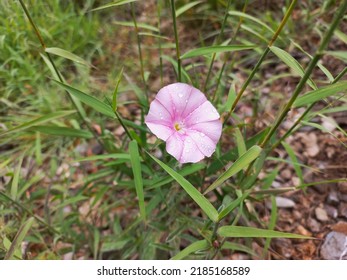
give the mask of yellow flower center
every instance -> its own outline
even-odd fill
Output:
[[[180,127],[179,123],[175,123],[174,126],[174,127],[176,131],[180,131],[181,129],[181,125]]]

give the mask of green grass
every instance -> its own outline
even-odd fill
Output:
[[[44,50],[18,1],[1,1],[0,6],[0,177],[0,258],[62,259],[67,257],[87,259],[193,259],[222,258],[234,251],[244,252],[256,258],[262,258],[249,245],[248,238],[264,238],[264,257],[274,238],[298,238],[302,236],[277,231],[278,210],[273,200],[270,222],[264,222],[253,208],[256,202],[289,190],[306,188],[315,183],[304,181],[304,169],[313,169],[301,162],[295,149],[283,141],[300,127],[309,125],[318,130],[325,129],[311,120],[315,117],[327,118],[332,112],[346,112],[346,84],[343,72],[337,70],[319,58],[332,55],[343,61],[346,55],[332,48],[345,40],[338,21],[332,18],[338,13],[338,5],[318,6],[311,1],[293,1],[295,14],[300,10],[299,20],[294,20],[289,0],[275,11],[265,7],[258,7],[256,2],[234,1],[156,1],[144,12],[140,1],[92,1],[70,2],[54,0],[46,2],[25,1],[26,6],[48,49]],[[224,120],[223,137],[212,157],[197,164],[180,165],[165,151],[165,143],[153,137],[144,123],[150,101],[161,86],[181,79],[201,89],[206,88],[205,95],[214,103]],[[279,190],[270,188],[279,172],[280,163],[294,170],[300,179],[300,186]],[[290,133],[283,138],[278,132],[291,108],[307,107],[303,121],[290,128]],[[305,45],[312,37],[319,41],[319,48]],[[288,160],[270,152],[279,147]],[[27,242],[27,252],[21,256],[21,242]],[[251,114],[245,117],[239,107],[250,108]],[[343,133],[343,128],[337,125],[333,133]],[[299,30],[306,30],[303,39]],[[171,17],[175,15],[175,29]],[[265,118],[268,126],[260,121]]]

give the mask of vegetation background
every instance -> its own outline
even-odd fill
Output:
[[[85,0],[18,1],[2,0],[0,7],[0,259],[236,259],[346,259],[343,242],[347,236],[347,132],[346,76],[347,36],[346,1],[328,0],[279,1],[181,0],[173,1]],[[213,156],[197,164],[181,165],[166,152],[164,143],[151,134],[143,122],[150,102],[162,86],[181,79],[203,91],[218,109],[224,123],[222,138]]]

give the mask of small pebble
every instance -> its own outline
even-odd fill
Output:
[[[290,179],[292,176],[292,174],[290,170],[289,169],[285,169],[281,171],[281,177],[285,179]]]
[[[329,217],[330,216],[331,218],[335,218],[333,219],[337,218],[338,214],[338,212],[336,208],[332,206],[329,205],[325,205],[325,209]]]
[[[329,220],[329,218],[325,209],[318,207],[315,210],[315,214],[317,219],[323,222],[325,222]]]
[[[320,224],[316,219],[312,218],[308,218],[307,223],[307,225],[312,232],[319,232],[321,228]]]
[[[323,244],[321,248],[321,254],[324,260],[347,260],[347,235],[338,232],[332,231],[327,235]]]
[[[335,206],[339,204],[339,200],[338,195],[336,191],[330,191],[330,192],[327,198],[327,202],[332,205],[336,205]]]
[[[347,203],[341,203],[338,207],[338,214],[340,217],[347,218]]]
[[[276,204],[278,208],[291,208],[295,207],[295,202],[290,199],[282,197],[276,197],[275,200],[276,200]],[[268,209],[271,209],[271,202],[268,202],[266,205]]]

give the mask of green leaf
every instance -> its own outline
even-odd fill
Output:
[[[72,128],[55,126],[33,126],[31,129],[34,131],[40,132],[45,134],[61,136],[74,137],[90,139],[93,138],[93,134],[89,131],[86,131]]]
[[[251,255],[256,256],[258,256],[257,255],[253,250],[246,246],[238,243],[228,242],[230,241],[225,241],[222,246],[222,249],[227,249],[235,251],[239,251],[244,252]]]
[[[313,91],[311,91],[297,98],[293,105],[293,107],[300,107],[311,104],[318,101],[330,96],[332,96],[347,89],[347,81],[343,81],[338,83],[337,83],[326,86]]]
[[[176,60],[169,56],[165,55],[163,55],[162,58],[167,61],[168,61],[172,64],[174,68],[176,73],[178,72],[178,65]],[[184,82],[192,84],[192,81],[189,75],[184,68],[184,67],[181,66],[182,75],[183,81]]]
[[[113,158],[111,159],[129,159],[130,161],[130,156],[129,154],[121,153],[117,153],[113,154],[98,155],[82,158],[76,160],[76,162],[89,161],[100,160]]]
[[[234,133],[236,140],[236,142],[238,150],[238,154],[239,156],[243,155],[246,151],[247,150],[246,147],[244,139],[242,134],[239,128],[237,127],[236,126]]]
[[[118,89],[121,79],[123,75],[123,66],[117,76],[116,80],[116,84],[115,89],[113,93],[112,102],[112,107],[114,111],[117,110],[117,99]]]
[[[237,207],[239,206],[241,202],[242,202],[246,199],[249,194],[249,192],[245,192],[242,196],[238,197],[237,199],[232,202],[219,213],[218,219],[219,221],[221,220]]]
[[[228,45],[230,46],[214,45],[216,46],[203,47],[195,49],[190,50],[181,56],[181,59],[185,59],[204,55],[210,55],[214,53],[228,52],[233,51],[237,51],[251,49],[255,48],[255,46],[253,45]]]
[[[30,217],[26,222],[22,224],[12,242],[11,245],[4,258],[5,260],[9,260],[12,259],[14,252],[20,247],[22,242],[30,229],[34,221],[34,217]]]
[[[210,247],[209,243],[205,240],[199,240],[201,241],[197,241],[191,244],[187,247],[170,259],[173,260],[181,260],[191,254],[196,252],[197,251],[201,250],[205,250],[209,248]]]
[[[45,52],[53,54],[67,59],[89,67],[90,66],[91,66],[87,61],[72,53],[66,50],[59,48],[54,47],[52,48],[45,48]]]
[[[346,33],[341,31],[341,30],[336,29],[334,32],[334,35],[340,39],[340,40],[346,44],[347,44],[347,37]]]
[[[204,1],[192,1],[194,2],[189,2],[176,10],[176,18],[183,14],[184,13],[188,10],[197,5],[198,4],[202,3]]]
[[[166,176],[166,177],[155,180],[147,180],[146,184],[144,185],[148,186],[147,189],[154,189],[174,181],[174,178],[170,176]],[[179,171],[177,172],[182,176],[186,176],[195,173],[200,170],[206,167],[206,165],[201,163],[196,163],[196,164],[184,167]]]
[[[347,62],[347,51],[327,51],[326,54],[333,56],[336,58],[337,58],[346,62]]]
[[[145,221],[146,221],[146,212],[144,200],[144,194],[142,176],[141,166],[140,161],[140,157],[138,149],[138,145],[136,141],[132,140],[129,145],[130,158],[134,177],[135,185],[136,190],[138,199],[141,218]]]
[[[290,158],[293,163],[293,167],[296,173],[296,174],[300,180],[301,183],[305,182],[304,181],[303,174],[297,158],[294,151],[291,147],[290,145],[283,141],[282,142],[282,146],[284,147]]]
[[[270,31],[270,33],[274,34],[275,32],[272,28],[267,25],[255,17],[254,17],[243,12],[233,11],[229,11],[229,15],[234,16],[240,17],[241,18],[245,18],[250,20],[256,23]]]
[[[259,146],[254,146],[249,149],[249,150],[236,160],[234,164],[230,167],[224,173],[219,176],[213,184],[209,186],[207,190],[203,193],[205,194],[215,189],[216,188],[228,179],[246,167],[253,161],[258,157],[262,150]]]
[[[92,12],[101,10],[117,6],[119,6],[134,2],[139,1],[137,0],[117,0],[119,1],[115,1],[104,5],[90,10],[89,12]]]
[[[213,206],[195,187],[181,175],[179,174],[168,166],[147,152],[148,155],[156,162],[171,176],[175,179],[188,194],[200,207],[211,220],[215,222],[218,220],[218,212]]]
[[[59,118],[64,117],[73,113],[75,113],[75,111],[71,111],[59,111],[47,114],[31,121],[27,122],[23,124],[1,133],[0,132],[0,136],[2,136],[11,133],[18,132],[22,130],[24,130],[36,125],[51,121]]]
[[[150,30],[156,32],[160,33],[159,32],[159,29],[150,25],[143,23],[137,23],[137,27],[140,28]],[[134,23],[133,22],[121,21],[123,22],[119,21],[113,21],[114,24],[124,26],[131,27],[135,27]]]
[[[251,238],[294,238],[311,239],[311,237],[295,234],[264,229],[255,228],[251,227],[235,226],[223,226],[218,229],[218,234],[222,237],[230,237]]]
[[[327,77],[330,83],[334,81],[334,78],[328,69],[323,65],[319,62],[318,61],[317,65],[321,70]],[[298,44],[292,40],[291,41],[298,49],[304,53],[311,59],[313,58],[312,55],[311,55],[307,52]]]
[[[272,52],[290,68],[296,74],[301,77],[303,77],[305,73],[304,69],[303,68],[298,61],[287,52],[277,47],[273,46],[270,47],[270,48]],[[317,87],[312,79],[308,79],[308,81],[307,82],[310,87],[315,90]]]
[[[23,155],[20,157],[19,162],[17,168],[14,173],[13,180],[12,178],[11,191],[11,198],[14,200],[16,200],[18,192],[18,186],[20,174],[22,164],[24,156],[24,152]]]
[[[115,114],[111,106],[108,105],[98,99],[83,92],[77,89],[65,84],[58,81],[55,81],[56,83],[66,90],[72,95],[74,96],[82,102],[91,107],[97,111],[109,117],[114,118],[115,118]]]

